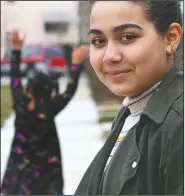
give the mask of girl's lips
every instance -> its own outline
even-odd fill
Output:
[[[107,73],[110,78],[113,79],[120,79],[126,76],[127,76],[130,71],[131,70],[126,70],[128,71],[124,71],[116,72],[117,71],[113,72],[109,72]]]

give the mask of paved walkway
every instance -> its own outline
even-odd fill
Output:
[[[59,113],[55,120],[62,149],[63,163],[64,170],[65,186],[64,193],[68,195],[73,195],[79,182],[88,166],[97,152],[101,147],[103,145],[103,141],[101,139],[101,130],[99,124],[97,123],[98,119],[98,115],[97,110],[95,103],[92,99],[88,81],[85,75],[83,75],[80,80],[79,86],[77,91],[73,99],[63,111]],[[9,154],[11,146],[12,139],[14,134],[13,125],[15,115],[13,113],[8,120],[5,122],[4,126],[1,130],[1,180],[3,177],[3,175],[6,168],[6,164]],[[66,85],[66,80],[61,78],[61,92]]]

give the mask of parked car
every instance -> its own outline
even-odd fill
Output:
[[[51,46],[43,46],[44,57],[44,61],[47,65],[49,71],[54,77],[58,77],[62,74],[67,72],[67,60],[65,56],[64,49],[60,47],[56,46],[55,46],[49,45]]]
[[[54,77],[59,77],[64,73],[67,71],[67,61],[64,54],[64,49],[59,47],[56,45],[31,45],[27,45],[23,48],[22,53],[22,55],[20,68],[23,75],[27,74],[27,71],[33,68],[38,69],[36,70],[41,70],[44,72],[50,72],[50,74]],[[1,75],[9,75],[10,70],[10,66],[11,48],[9,47],[5,55],[1,60]]]

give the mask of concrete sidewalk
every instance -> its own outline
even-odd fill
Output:
[[[72,195],[76,189],[85,171],[95,155],[102,146],[103,142],[101,139],[101,131],[100,127],[98,123],[98,113],[95,102],[91,99],[91,93],[87,77],[83,74],[79,83],[78,89],[73,99],[61,113],[59,113],[55,120],[58,132],[58,134],[62,151],[63,163],[65,185],[64,190],[65,195]],[[15,117],[13,113],[8,120],[5,122],[4,126],[1,130],[1,179],[3,178],[4,172],[6,168],[6,164],[9,154],[11,146],[12,139],[14,134],[13,123]],[[67,83],[65,79],[60,80],[61,87],[60,91],[63,91]]]

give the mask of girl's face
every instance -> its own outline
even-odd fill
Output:
[[[35,102],[33,94],[33,90],[32,89],[28,89],[27,94],[27,95],[30,99],[30,101],[27,106],[28,111],[31,111],[35,109]]]
[[[91,12],[89,37],[90,43],[90,61],[98,77],[112,92],[120,96],[136,96],[161,80],[164,76],[171,68],[167,61],[166,46],[166,41],[165,37],[158,33],[152,23],[147,20],[144,14],[144,10],[142,6],[128,1],[99,1],[94,4]]]

